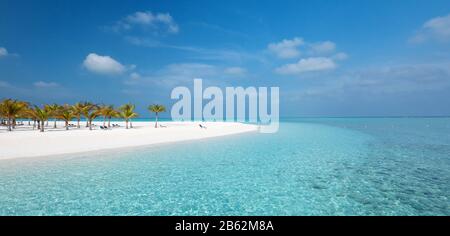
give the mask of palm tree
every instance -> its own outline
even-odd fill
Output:
[[[53,128],[54,128],[58,127],[56,126],[58,113],[60,109],[60,106],[57,104],[52,104],[50,105],[46,105],[45,104],[44,109],[46,109],[50,116],[51,117],[54,119],[54,124]]]
[[[66,130],[69,130],[69,123],[75,116],[74,117],[73,107],[67,104],[63,105],[65,106],[62,106],[57,116],[57,118],[62,119],[64,122],[65,120],[65,126]]]
[[[80,124],[81,116],[82,116],[84,107],[83,104],[78,102],[79,103],[74,104],[72,107],[73,116],[77,119],[77,128],[80,128]]]
[[[96,106],[93,106],[85,116],[88,122],[89,131],[90,130],[92,130],[92,121],[96,118],[101,115],[100,109]]]
[[[29,103],[25,102],[22,102],[25,107],[24,106],[24,110],[23,108],[18,115],[19,118],[23,118],[28,120],[28,125],[31,125],[31,120],[33,120],[33,118],[29,113],[29,108],[30,110]]]
[[[92,112],[93,110],[97,108],[97,105],[94,104],[89,102],[85,102],[81,104],[82,106],[82,112],[83,116],[87,119],[86,123],[86,127],[89,127],[90,122],[89,121],[88,117]],[[94,119],[96,118],[95,116]]]
[[[26,102],[22,101],[16,101],[17,105],[19,108],[19,110],[17,114],[13,117],[12,122],[12,128],[14,129],[16,125],[16,119],[19,118],[26,118],[26,112],[29,106],[30,105]]]
[[[163,105],[153,104],[148,107],[148,110],[155,113],[155,120],[156,118],[155,124],[155,128],[157,128],[158,118],[158,114],[162,112],[165,112],[166,110],[165,106]]]
[[[26,103],[26,107],[20,112],[19,116],[20,118],[24,118],[28,119],[28,125],[31,125],[31,121],[33,121],[33,131],[36,127],[36,124],[37,120],[35,116],[34,115],[33,111],[34,107],[30,107],[29,103]]]
[[[38,128],[40,128],[40,132],[44,132],[44,122],[49,119],[49,118],[51,115],[47,108],[46,110],[45,107],[41,109],[41,108],[35,105],[34,108],[35,109],[30,109],[30,113],[37,121],[38,119]]]
[[[102,114],[104,118],[103,121],[103,126],[105,126],[106,120],[107,118],[108,120],[108,127],[110,127],[110,122],[112,117],[117,116],[117,111],[115,110],[113,105],[108,105],[110,106],[103,106],[100,108],[101,112],[101,116]]]
[[[0,112],[1,116],[6,118],[7,120],[8,131],[12,131],[13,123],[18,115],[26,108],[25,103],[16,100],[10,99],[4,99],[0,104]]]
[[[126,129],[128,129],[128,124],[130,121],[130,127],[132,128],[131,118],[134,118],[138,116],[138,114],[134,112],[135,106],[135,105],[129,103],[124,105],[123,105],[119,108],[120,112],[120,117],[124,118],[126,123]]]

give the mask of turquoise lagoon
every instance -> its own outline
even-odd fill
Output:
[[[450,118],[298,118],[282,120],[278,134],[249,133],[199,141],[98,153],[89,153],[55,157],[33,158],[0,161],[0,215],[450,215]]]

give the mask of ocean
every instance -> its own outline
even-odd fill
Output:
[[[279,132],[274,134],[251,133],[147,147],[52,157],[13,159],[0,161],[0,215],[450,215],[450,118],[290,118],[282,120]]]

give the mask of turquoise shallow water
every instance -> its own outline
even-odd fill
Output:
[[[0,215],[450,215],[450,118],[319,118],[313,119],[288,119],[282,122],[279,133],[273,134],[253,133],[178,144],[102,153],[32,159],[0,160]]]

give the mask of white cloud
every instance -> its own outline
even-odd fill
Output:
[[[135,72],[134,72],[130,74],[130,78],[136,80],[141,78],[140,74]]]
[[[291,64],[287,64],[277,68],[275,70],[277,73],[286,75],[299,74],[306,72],[320,71],[329,70],[336,68],[336,64],[335,63],[332,59],[324,57],[311,57],[313,58],[308,58],[299,60],[297,63]]]
[[[170,33],[179,33],[179,27],[172,17],[169,13],[152,13],[151,11],[147,11],[143,12],[139,11],[125,17],[125,18],[117,23],[113,27],[114,30],[117,31],[129,30],[138,25],[146,27],[152,27],[156,29],[161,27],[165,30]]]
[[[316,53],[321,54],[333,52],[336,48],[336,46],[334,42],[329,41],[325,41],[323,42],[319,42],[311,44],[311,46],[310,46],[313,52]]]
[[[131,73],[128,79],[123,82],[128,85],[132,85],[136,84],[140,82],[142,77],[139,73],[134,72],[132,73]]]
[[[38,88],[48,88],[57,87],[60,85],[54,82],[50,82],[38,81],[32,84],[34,85],[34,86]]]
[[[268,46],[269,51],[270,51],[276,55],[277,57],[286,59],[289,58],[294,58],[299,56],[300,54],[298,47],[304,44],[304,40],[301,38],[295,37],[297,38],[295,38],[291,40],[285,39],[280,42],[276,43],[270,43]]]
[[[163,14],[159,13],[158,15],[157,13],[157,20],[162,23],[166,24],[170,33],[177,33],[179,32],[179,28],[178,26],[173,19],[171,15],[167,13]]]
[[[115,60],[109,56],[102,56],[94,53],[90,53],[85,59],[83,63],[83,66],[88,70],[95,73],[99,74],[112,75],[116,75],[121,74],[126,71],[126,67],[119,62]]]
[[[8,52],[6,48],[2,47],[0,47],[0,58],[8,55]]]
[[[134,14],[130,15],[127,17],[126,18],[130,23],[143,24],[151,24],[155,19],[154,15],[150,12],[135,12]]]
[[[241,76],[245,75],[247,71],[246,70],[245,68],[239,67],[229,67],[224,69],[224,73],[228,74],[229,75],[237,76]]]
[[[288,59],[289,58],[296,58],[302,54],[304,58],[296,62],[283,65],[275,69],[275,72],[282,74],[298,74],[306,72],[318,71],[331,70],[337,67],[335,62],[347,59],[348,58],[347,54],[340,52],[336,52],[336,45],[334,42],[330,41],[308,42],[296,36],[295,38],[290,40],[286,39],[277,43],[271,43],[267,46],[269,50],[280,58]]]
[[[434,40],[442,42],[446,42],[450,41],[450,13],[449,15],[440,17],[433,18],[427,21],[423,24],[421,28],[414,36],[409,39],[409,41],[415,43],[419,43],[424,42],[428,40]]]
[[[268,46],[268,50],[277,56],[278,58],[287,59],[297,58],[301,55],[311,57],[318,57],[335,53],[337,54],[333,56],[333,59],[342,60],[347,58],[345,53],[341,52],[336,52],[336,43],[329,41],[310,42],[306,41],[299,37],[296,37],[292,39],[285,39],[280,42],[274,43],[270,43]]]

